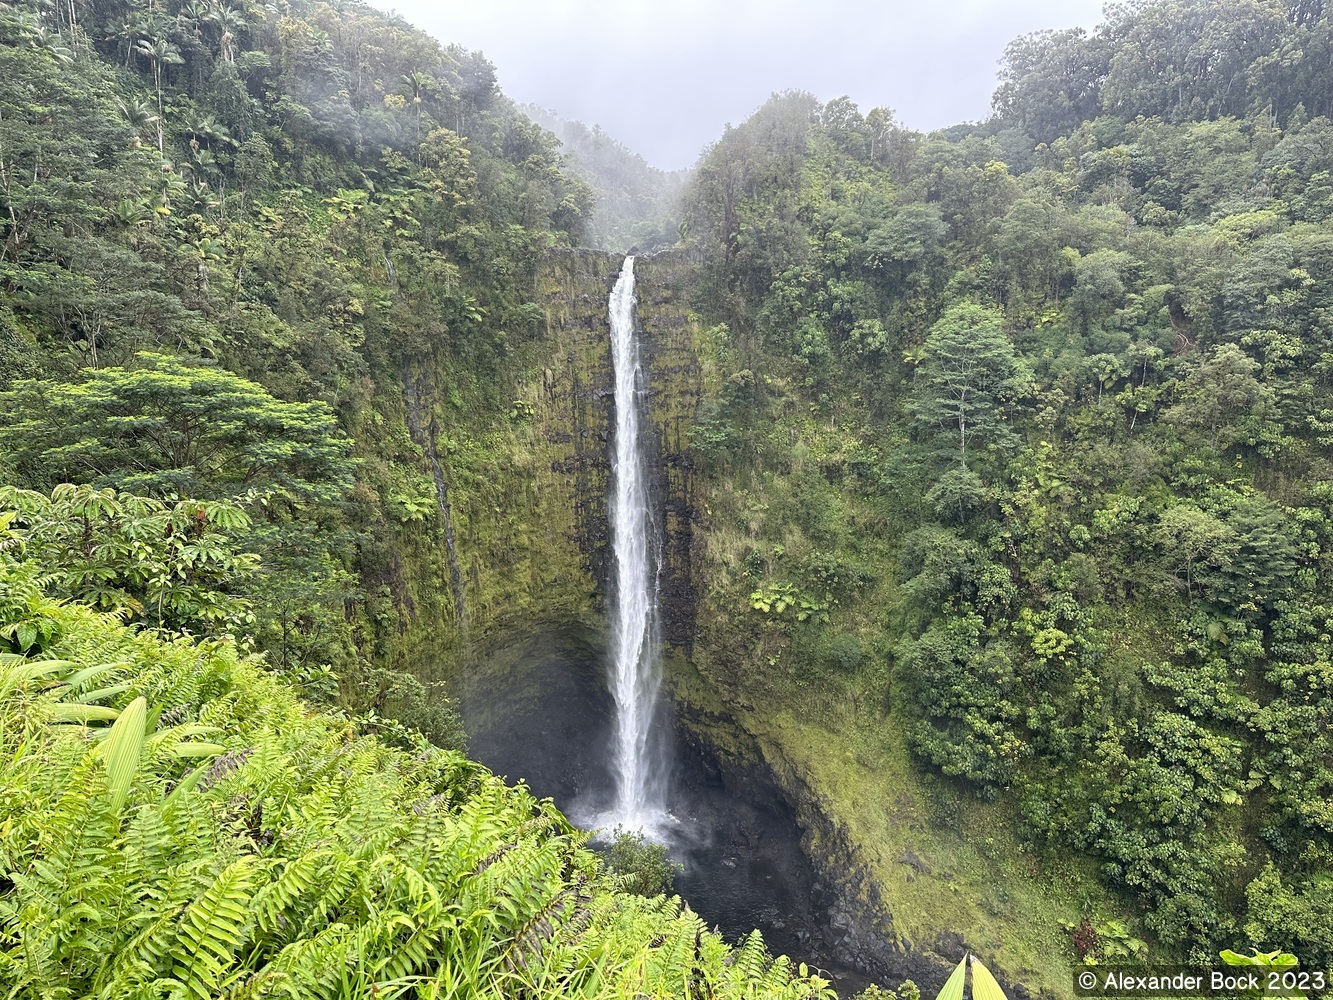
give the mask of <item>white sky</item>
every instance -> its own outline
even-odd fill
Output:
[[[688,167],[728,123],[739,124],[775,90],[805,89],[824,101],[847,94],[865,111],[884,104],[896,110],[899,121],[916,129],[931,129],[987,117],[1002,49],[1015,36],[1043,28],[1096,27],[1103,0],[681,0],[373,0],[442,40],[480,50],[496,65],[502,90],[519,103],[537,103],[564,117],[600,127],[660,168]]]

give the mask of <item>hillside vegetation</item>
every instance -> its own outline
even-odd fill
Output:
[[[500,94],[491,64],[352,0],[236,6],[222,0],[11,0],[0,5],[0,803],[0,980],[17,996],[288,995],[820,995],[823,985],[764,958],[757,938],[730,952],[675,901],[624,896],[557,813],[464,760],[465,737],[441,679],[506,623],[597,614],[592,573],[565,494],[548,485],[577,475],[554,450],[584,432],[588,352],[577,338],[605,313],[599,261],[571,252],[588,240],[682,242],[672,270],[698,266],[690,292],[704,403],[674,473],[698,478],[699,629],[677,690],[745,724],[769,758],[806,784],[872,876],[904,945],[978,952],[1004,976],[1063,992],[1078,960],[1208,960],[1224,946],[1290,950],[1310,968],[1333,966],[1333,298],[1333,12],[1319,0],[1143,0],[1110,6],[1101,29],[1029,35],[1008,47],[991,120],[923,135],[900,127],[889,110],[781,93],[704,152],[676,227],[660,178],[601,134],[566,130],[574,172],[553,136]]]
[[[0,479],[45,493],[64,480],[146,496],[232,503],[246,523],[217,524],[217,540],[240,558],[210,581],[228,597],[227,613],[199,612],[171,595],[197,585],[202,563],[165,578],[166,600],[151,599],[130,581],[86,576],[59,589],[146,625],[198,629],[204,620],[266,653],[272,667],[328,704],[401,717],[446,744],[458,735],[441,692],[417,679],[496,610],[524,604],[528,589],[493,552],[524,527],[497,517],[508,470],[530,433],[520,387],[545,318],[535,285],[536,264],[553,248],[578,243],[595,198],[584,184],[563,172],[556,141],[498,92],[491,64],[360,4],[306,2],[254,9],[220,4],[140,4],[98,0],[52,8],[33,2],[0,7],[0,238]],[[93,556],[119,575],[122,549]]]
[[[41,565],[28,558],[0,518],[0,643],[25,646],[28,655],[0,651],[0,963],[6,997],[369,997],[620,998],[634,995],[809,998],[833,996],[825,983],[768,956],[757,933],[732,950],[677,899],[627,893],[551,803],[505,784],[457,752],[437,749],[414,731],[310,711],[255,658],[242,657],[232,642],[184,638],[133,629],[84,605],[61,605],[42,595]]]
[[[897,126],[890,111],[782,93],[713,145],[698,167],[684,229],[704,257],[696,307],[714,324],[701,340],[709,397],[693,443],[710,472],[709,601],[699,655],[708,675],[751,713],[751,725],[805,760],[889,887],[888,908],[929,939],[940,918],[1022,962],[1146,952],[1198,960],[1238,940],[1292,950],[1314,968],[1333,960],[1333,690],[1330,686],[1333,379],[1330,70],[1333,12],[1316,3],[1147,1],[1112,7],[1098,32],[1038,33],[1009,46],[992,121],[922,136]],[[1020,942],[1032,905],[1006,881],[1008,830],[1049,866],[1051,903],[1076,932],[1040,931],[1040,948]],[[907,877],[895,859],[910,839],[939,847],[933,863],[969,869],[978,898],[953,903],[939,879]],[[1088,888],[1073,859],[1090,859],[1110,897]]]
[[[581,122],[562,119],[551,111],[529,105],[521,109],[559,139],[571,170],[592,187],[598,196],[586,233],[588,245],[623,252],[633,249],[643,254],[677,244],[682,199],[691,173],[687,170],[665,171],[654,167],[596,126],[590,128]]]

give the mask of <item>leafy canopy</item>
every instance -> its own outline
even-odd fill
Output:
[[[247,514],[228,501],[162,501],[85,485],[61,484],[50,495],[0,486],[0,515],[8,515],[13,542],[50,582],[55,593],[137,621],[176,631],[240,630],[252,623],[251,602],[236,593],[259,566],[258,555],[238,551],[239,539],[251,523]],[[36,630],[30,627],[18,633],[18,650],[28,651],[37,640]]]
[[[113,367],[87,372],[83,381],[22,380],[0,397],[0,410],[16,416],[0,428],[0,442],[14,452],[16,464],[38,482],[73,481],[158,496],[235,497],[250,491],[276,491],[304,500],[331,500],[346,491],[352,478],[351,442],[338,430],[332,409],[323,402],[285,402],[276,399],[259,385],[221,369],[150,352],[140,352],[134,368]]]

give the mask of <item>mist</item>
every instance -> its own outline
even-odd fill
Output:
[[[824,101],[847,94],[865,110],[887,105],[907,127],[928,130],[987,117],[1003,48],[1017,35],[1046,28],[1095,27],[1100,20],[1101,0],[942,0],[933,4],[875,3],[864,0],[740,0],[724,4],[687,0],[667,4],[602,0],[489,0],[484,4],[454,0],[405,0],[392,9],[446,43],[482,50],[497,67],[501,86],[516,101],[541,105],[566,118],[598,125],[656,166],[667,170],[689,166],[728,123],[740,123],[774,91],[804,89]]]

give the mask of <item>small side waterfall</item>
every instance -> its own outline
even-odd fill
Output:
[[[660,828],[666,818],[664,768],[654,749],[653,731],[659,705],[660,670],[656,616],[658,545],[650,504],[648,473],[641,438],[642,399],[645,388],[636,335],[634,257],[628,256],[609,299],[609,314],[614,375],[615,429],[611,478],[612,489],[608,504],[614,560],[614,585],[610,686],[615,705],[613,768],[617,781],[615,804],[598,825],[652,831]]]

